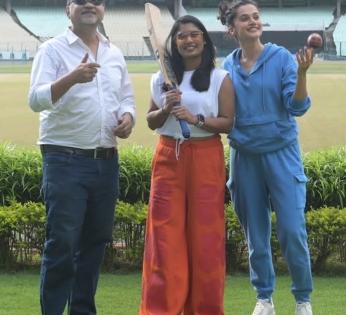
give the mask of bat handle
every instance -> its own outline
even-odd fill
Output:
[[[190,128],[188,124],[185,120],[179,119],[178,119],[182,133],[183,137],[186,139],[190,138]],[[176,89],[176,86],[174,85],[170,88],[172,89]],[[173,106],[180,106],[180,103],[177,103]]]
[[[190,128],[188,124],[185,120],[181,119],[178,119],[182,133],[183,137],[186,139],[190,138]],[[174,105],[175,106],[180,106],[180,103],[179,102]]]
[[[181,129],[183,137],[186,139],[190,138],[190,129],[187,122],[185,120],[179,119],[179,122]]]

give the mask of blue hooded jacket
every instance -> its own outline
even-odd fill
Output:
[[[233,148],[251,153],[261,153],[275,151],[280,149],[296,141],[298,136],[298,130],[296,121],[294,117],[303,115],[308,109],[311,103],[309,96],[301,101],[293,100],[295,91],[297,78],[297,65],[295,60],[289,51],[284,48],[271,43],[267,43],[257,61],[249,72],[244,71],[240,63],[241,49],[237,49],[230,54],[225,60],[224,67],[229,73],[232,80],[235,91],[235,98],[236,114],[234,127],[228,136],[230,144]]]

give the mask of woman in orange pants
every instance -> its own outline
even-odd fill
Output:
[[[185,16],[178,19],[173,26],[169,35],[166,49],[178,82],[178,89],[166,91],[163,78],[160,72],[153,75],[151,83],[151,103],[147,118],[149,127],[161,134],[152,163],[152,175],[143,269],[142,298],[139,315],[224,315],[223,301],[225,270],[224,190],[225,186],[225,168],[223,146],[218,133],[228,133],[233,124],[234,112],[234,94],[232,84],[226,72],[220,69],[215,69],[215,54],[214,47],[204,26],[199,20],[191,16]],[[187,122],[191,135],[189,139],[184,139],[177,119]],[[178,102],[182,106],[175,106]]]

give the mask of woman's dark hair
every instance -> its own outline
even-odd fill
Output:
[[[258,5],[256,1],[250,0],[242,0],[226,1],[224,0],[219,3],[218,7],[219,13],[218,19],[220,20],[223,25],[230,26],[234,24],[234,20],[237,14],[237,9],[242,6],[250,4],[256,6],[254,7],[258,8]]]
[[[210,81],[210,75],[213,68],[215,68],[215,48],[208,33],[206,29],[200,20],[190,15],[186,15],[177,19],[173,25],[171,30],[166,41],[165,53],[166,53],[168,57],[173,70],[176,76],[179,85],[182,81],[185,69],[183,59],[178,50],[176,43],[176,36],[179,31],[180,25],[191,23],[195,25],[199,30],[203,32],[203,38],[205,43],[204,48],[202,54],[202,60],[200,65],[194,72],[191,79],[191,84],[194,89],[200,92],[205,91],[209,89]]]

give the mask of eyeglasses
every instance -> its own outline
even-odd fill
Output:
[[[78,5],[84,5],[88,2],[96,6],[98,6],[104,4],[105,0],[72,0],[69,2],[72,2]]]
[[[179,32],[176,34],[176,38],[179,40],[186,40],[189,36],[192,39],[196,39],[204,35],[202,31],[192,31],[190,32]]]

